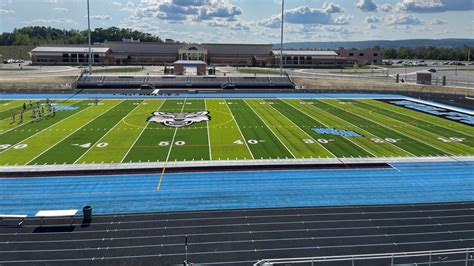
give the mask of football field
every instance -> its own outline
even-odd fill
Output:
[[[184,99],[175,99],[96,100],[54,100],[50,109],[44,100],[38,105],[27,100],[0,101],[0,165],[37,165],[118,163],[206,161],[282,159],[417,157],[450,156],[474,156],[474,128],[469,125],[374,99]],[[24,102],[27,106],[21,122],[20,117]]]

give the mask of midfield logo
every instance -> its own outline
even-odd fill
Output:
[[[153,112],[151,117],[149,117],[147,121],[150,122],[160,123],[164,125],[169,127],[180,128],[192,125],[192,124],[211,120],[211,118],[208,111],[202,111],[198,112],[179,112],[175,113],[163,112]]]

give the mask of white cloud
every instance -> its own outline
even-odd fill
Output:
[[[67,12],[70,10],[66,8],[55,7],[57,8],[54,8],[54,10],[61,12]]]
[[[339,5],[332,3],[325,3],[322,8],[324,13],[343,13],[344,11],[344,9]]]
[[[350,20],[354,17],[350,15],[342,15],[334,19],[334,24],[341,25],[348,25]]]
[[[402,11],[412,12],[419,13],[431,13],[453,11],[459,11],[474,10],[474,0],[402,0],[397,4],[397,8]]]
[[[377,29],[377,26],[373,24],[369,24],[368,27],[368,29]]]
[[[372,23],[380,23],[381,21],[381,19],[375,16],[368,16],[370,17],[366,17],[365,22],[369,24]]]
[[[110,20],[112,19],[111,16],[107,15],[94,15],[96,16],[91,16],[91,19],[96,20]]]
[[[378,9],[379,9],[384,12],[391,12],[389,11],[393,10],[394,6],[390,4],[386,3],[384,4],[383,4],[379,6],[378,5]]]
[[[309,25],[329,25],[336,24],[343,25],[348,24],[348,22],[353,16],[341,16],[334,18],[330,15],[333,13],[339,13],[343,11],[339,6],[332,4],[325,4],[322,9],[315,8],[311,8],[307,6],[302,6],[292,9],[287,10],[284,12],[285,22],[290,24]],[[271,28],[276,28],[280,27],[281,23],[281,14],[276,14],[268,18],[258,21],[258,25],[259,25]]]
[[[233,21],[243,13],[240,7],[230,4],[230,2],[226,0],[142,0],[138,6],[134,6],[131,2],[127,3],[127,11],[133,10],[133,14],[129,19],[133,21],[156,18],[171,21],[181,21],[188,20],[201,21],[219,19]]]
[[[377,5],[371,0],[359,0],[356,6],[358,8],[362,11],[365,12],[372,12],[377,11]]]
[[[56,24],[67,23],[71,24],[72,23],[76,23],[76,22],[70,19],[63,18],[59,18],[57,19],[36,19],[32,20],[32,22],[43,23]]]
[[[406,14],[394,14],[389,16],[384,20],[386,25],[419,25],[423,23],[423,21],[412,15]]]
[[[4,15],[15,14],[15,11],[11,10],[4,9],[0,9],[0,15]]]
[[[440,19],[432,19],[430,22],[431,25],[442,25],[447,24],[447,21]]]

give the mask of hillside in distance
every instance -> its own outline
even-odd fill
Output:
[[[375,46],[379,46],[385,48],[398,48],[402,46],[407,47],[433,46],[440,47],[453,48],[457,48],[462,47],[466,45],[469,46],[474,47],[474,39],[411,39],[407,40],[396,40],[392,41],[388,40],[355,41],[341,42],[295,42],[285,43],[284,46],[285,49],[327,49],[334,50],[343,47],[347,49],[353,48],[357,48],[361,49],[366,48],[371,48]],[[274,44],[274,49],[279,49],[281,44]]]

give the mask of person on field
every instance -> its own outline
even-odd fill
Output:
[[[17,112],[13,111],[12,118],[13,123],[17,122],[16,121],[16,113]]]
[[[20,114],[20,123],[23,123],[24,113],[24,112],[23,110]]]
[[[26,103],[23,103],[23,111],[26,111]]]

